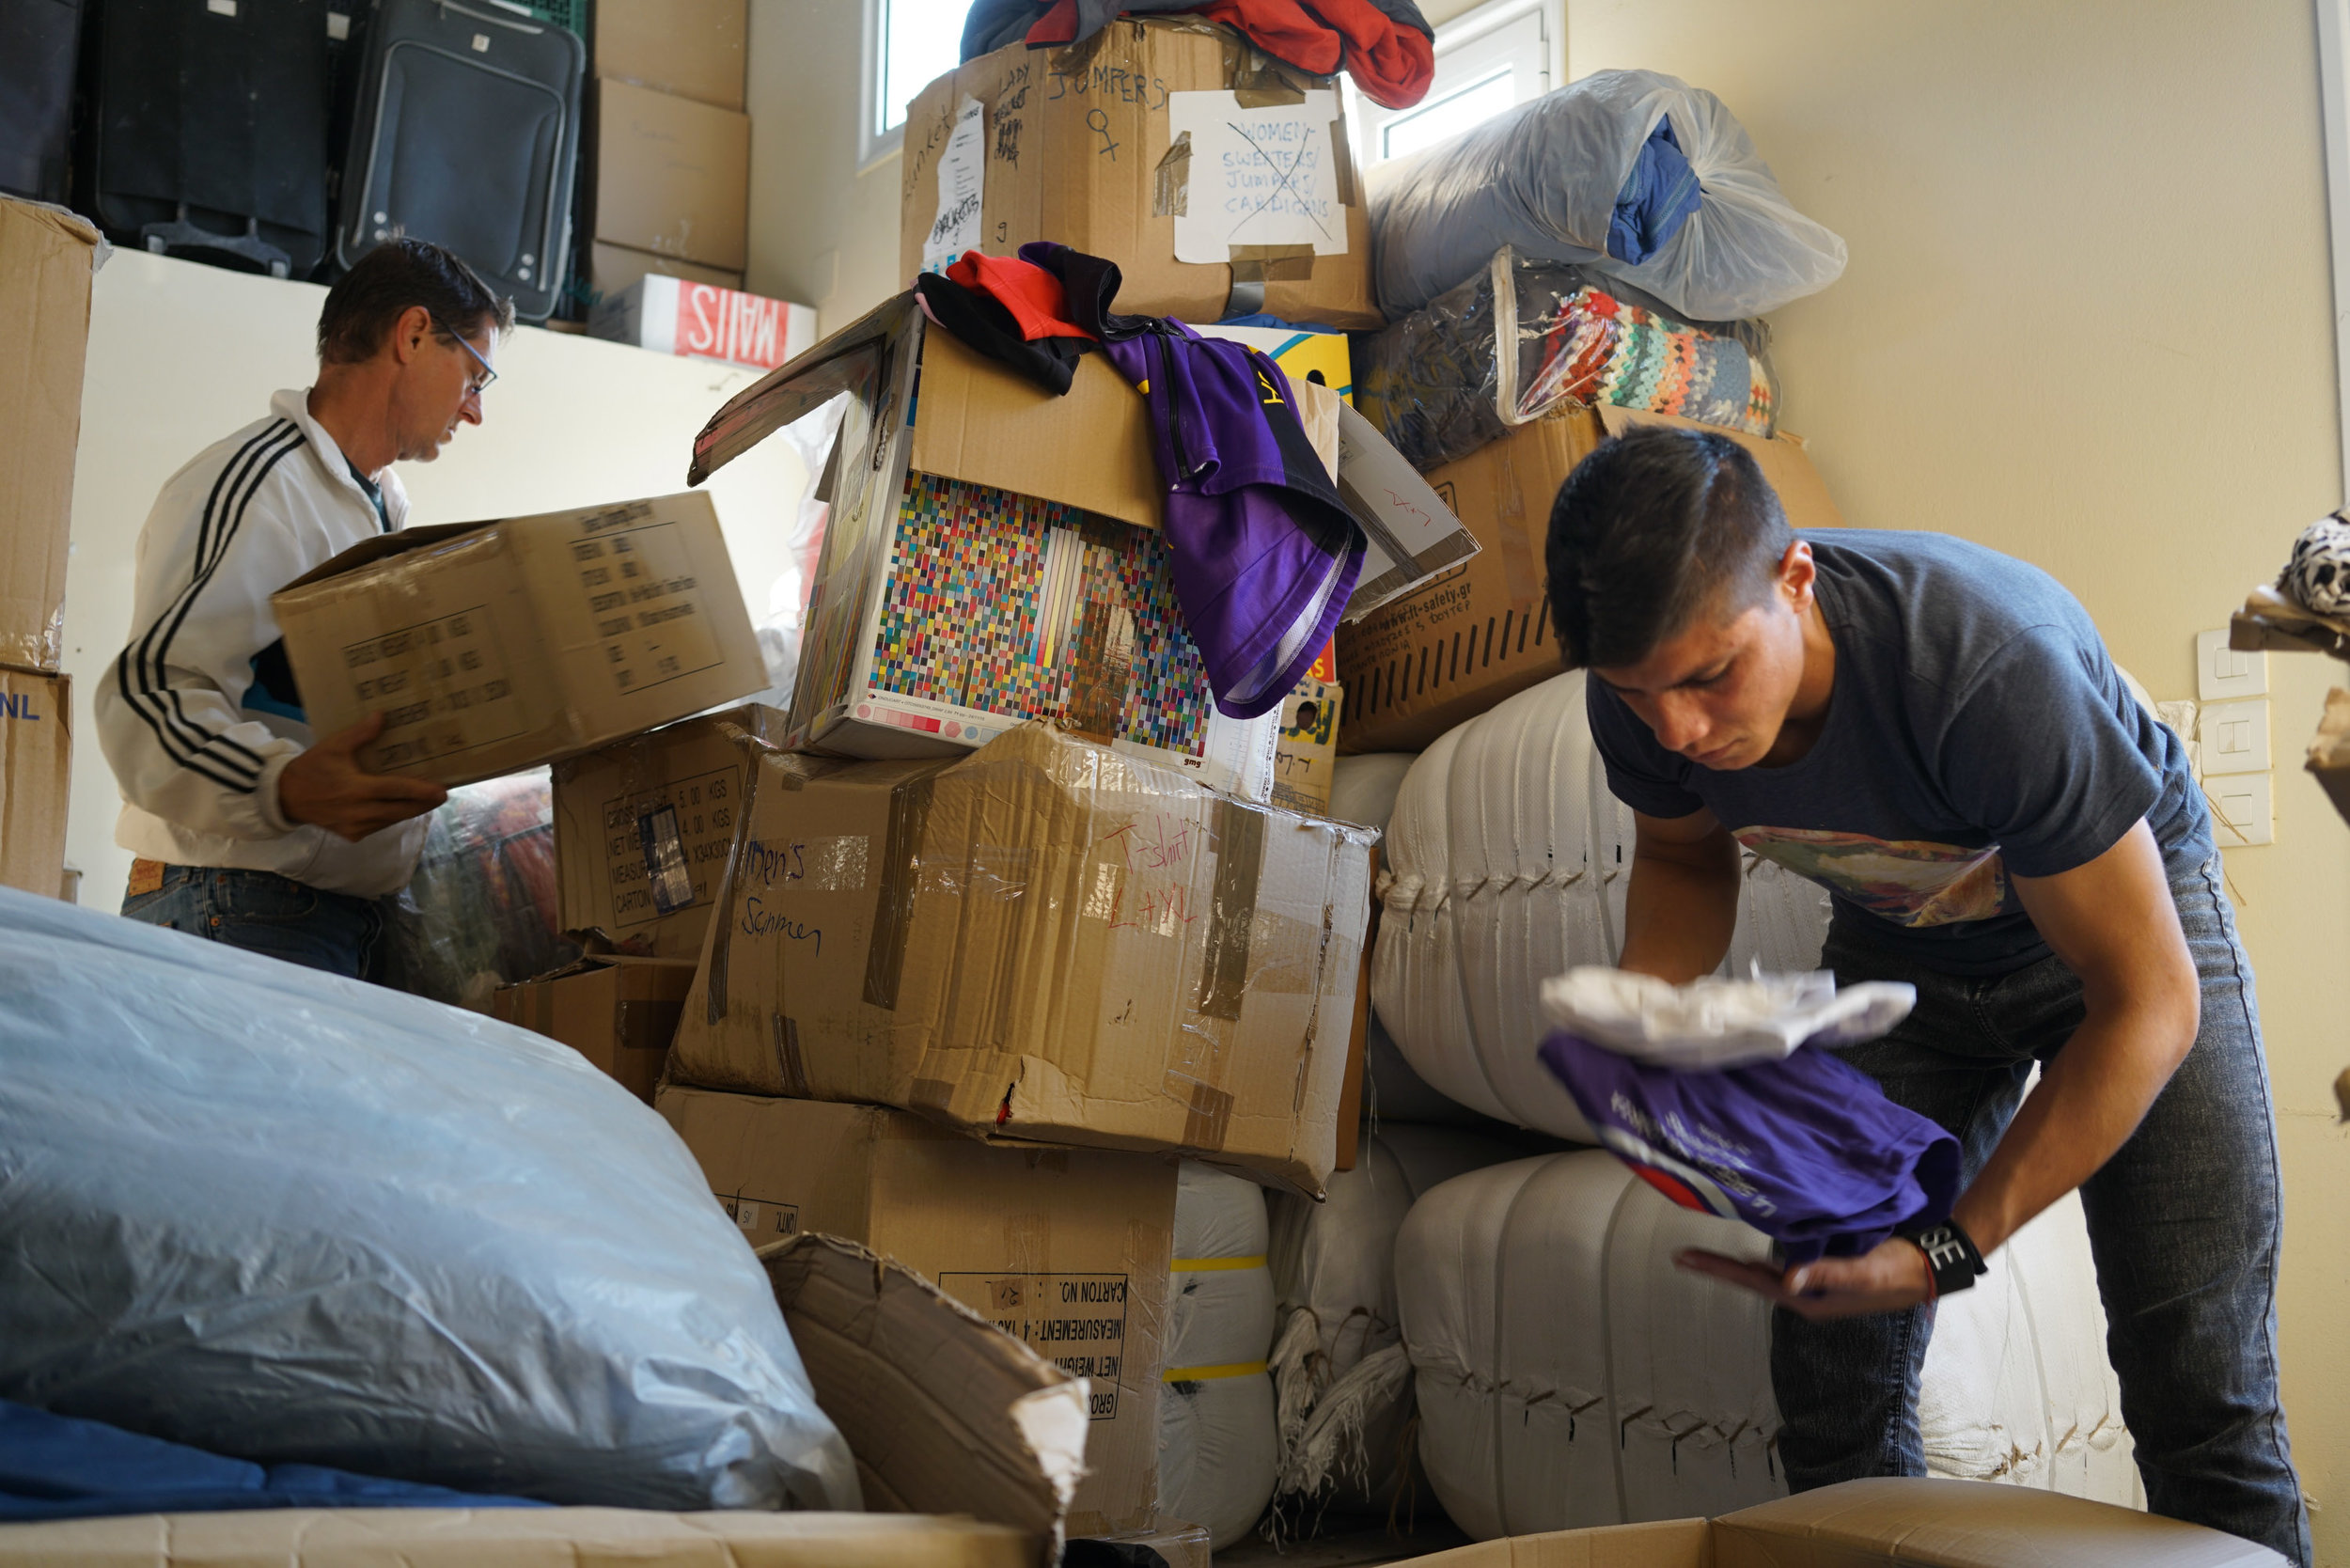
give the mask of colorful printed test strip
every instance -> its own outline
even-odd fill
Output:
[[[910,472],[899,518],[875,650],[873,689],[1017,718],[1065,716],[1082,656],[1101,657],[1104,638],[1081,639],[1088,605],[1124,610],[1133,624],[1120,738],[1193,756],[1202,755],[1213,704],[1198,654],[1175,603],[1165,541],[1155,533],[1038,497]]]

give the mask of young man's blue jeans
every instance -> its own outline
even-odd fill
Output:
[[[2175,879],[2171,889],[2202,985],[2197,1043],[2132,1137],[2081,1189],[2112,1356],[2151,1510],[2258,1541],[2307,1568],[2313,1550],[2279,1401],[2275,1297],[2281,1229],[2279,1158],[2252,983],[2214,854],[2200,870]],[[1922,973],[1901,959],[1839,933],[1821,961],[1841,982],[1906,980],[1919,988],[1917,1011],[1888,1038],[1841,1052],[1900,1102],[1935,1120],[1961,1138],[1969,1181],[1990,1153],[2021,1099],[2033,1061],[2052,1058],[2084,1017],[2079,980],[2054,956],[2003,977],[1975,978]],[[1863,1477],[1925,1473],[1916,1399],[1934,1313],[1920,1309],[1813,1324],[1782,1309],[1773,1313],[1772,1374],[1784,1423],[1778,1450],[1796,1490]]]
[[[161,887],[126,898],[121,913],[127,917],[192,933],[236,948],[349,978],[368,979],[384,923],[377,901],[318,889],[268,871],[170,866],[164,869]]]

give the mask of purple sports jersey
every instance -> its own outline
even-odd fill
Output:
[[[1360,573],[1366,543],[1298,419],[1288,378],[1269,356],[1234,341],[1204,338],[1178,320],[1116,315],[1109,308],[1120,281],[1115,265],[1051,243],[1023,244],[1019,256],[1063,279],[1072,321],[1099,336],[1112,363],[1144,394],[1152,416],[1154,459],[1169,491],[1165,523],[1175,590],[1220,712],[1244,720],[1270,712],[1292,691],[1331,636]]]
[[[1900,1229],[1929,1227],[1947,1218],[1961,1184],[1960,1148],[1955,1137],[1934,1121],[1888,1099],[1875,1081],[1826,1050],[1806,1047],[1782,1059],[1731,1069],[1685,1072],[1650,1065],[1560,1031],[1540,1048],[1543,1062],[1566,1088],[1605,1145],[1646,1182],[1684,1207],[1744,1221],[1778,1241],[1790,1262],[1865,1253]]]

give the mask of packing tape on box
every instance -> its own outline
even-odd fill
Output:
[[[1168,1384],[1210,1381],[1264,1374],[1268,1370],[1268,1362],[1260,1361],[1167,1369],[1162,1374],[1162,1382]]]
[[[886,833],[880,864],[880,891],[875,909],[875,933],[869,949],[863,998],[867,1004],[892,1011],[896,1009],[916,900],[920,890],[923,840],[939,775],[955,763],[943,760],[911,775],[891,790]]]

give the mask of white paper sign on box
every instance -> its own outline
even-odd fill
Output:
[[[1169,94],[1169,137],[1179,144],[1188,137],[1188,174],[1184,210],[1175,220],[1175,259],[1188,263],[1228,263],[1233,247],[1311,245],[1316,255],[1345,254],[1347,239],[1332,132],[1340,118],[1337,94],[1330,89],[1306,91],[1300,104],[1244,108],[1233,91],[1187,91]]]
[[[985,150],[983,105],[967,96],[962,101],[953,129],[940,156],[937,171],[939,196],[937,214],[923,250],[924,270],[940,270],[980,243]]]

